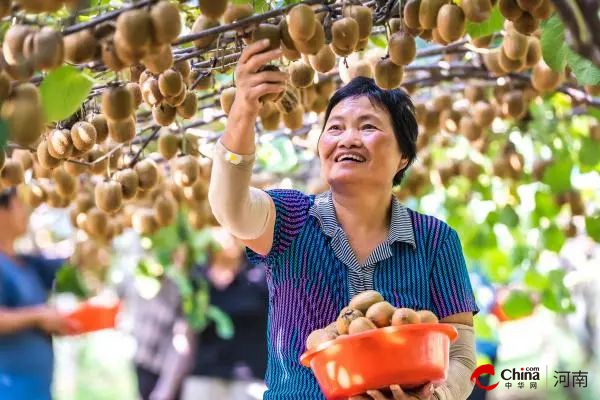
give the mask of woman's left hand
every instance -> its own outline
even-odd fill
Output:
[[[423,400],[429,400],[433,398],[434,387],[431,383],[423,385],[418,391],[404,392],[399,385],[394,385],[390,386],[391,393],[391,397],[387,396],[378,390],[370,390],[366,392],[366,394],[351,397],[349,400],[412,400],[416,399]]]

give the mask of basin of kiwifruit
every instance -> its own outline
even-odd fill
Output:
[[[438,318],[434,313],[428,310],[415,310],[408,308],[398,308],[387,302],[379,292],[372,290],[367,290],[353,297],[347,306],[341,310],[336,320],[324,327],[313,331],[308,336],[305,343],[307,351],[318,350],[324,343],[379,329],[395,326],[438,323]]]

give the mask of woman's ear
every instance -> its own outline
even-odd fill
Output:
[[[409,162],[408,158],[404,157],[402,157],[399,163],[397,172],[399,172],[405,169]]]

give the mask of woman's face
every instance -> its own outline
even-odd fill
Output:
[[[408,159],[403,158],[395,138],[391,119],[389,113],[384,109],[371,103],[366,96],[343,99],[334,107],[331,112],[319,141],[318,147],[322,169],[325,178],[331,186],[342,183],[355,183],[391,186],[394,175],[408,164]]]

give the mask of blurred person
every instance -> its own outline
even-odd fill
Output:
[[[16,195],[15,189],[0,190],[0,385],[0,400],[43,400],[50,399],[54,362],[52,342],[52,335],[61,335],[73,332],[75,327],[53,308],[45,304],[57,271],[63,264],[65,260],[50,260],[39,256],[19,254],[14,250],[14,241],[27,232],[29,216],[27,208]]]
[[[219,337],[215,324],[211,323],[200,333],[195,336],[195,365],[190,375],[184,382],[182,400],[210,399],[229,400],[250,400],[261,399],[266,387],[263,380],[266,370],[266,338],[268,295],[264,270],[260,268],[253,268],[244,256],[242,244],[221,228],[213,229],[213,236],[220,248],[210,255],[206,268],[198,269],[204,274],[210,285],[210,304],[217,307],[231,318],[234,330],[233,338],[227,339]]]

